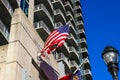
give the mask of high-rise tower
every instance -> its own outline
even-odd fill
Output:
[[[84,59],[88,57],[88,53],[86,39],[84,28],[83,18],[82,14],[82,10],[81,5],[79,0],[46,0],[48,1],[40,0],[36,0],[35,3],[35,8],[34,19],[35,27],[37,31],[43,40],[44,41],[45,41],[51,31],[56,28],[60,26],[65,25],[70,19],[70,31],[68,39],[64,42],[64,45],[56,50],[53,54],[55,58],[58,63],[58,64],[60,71],[60,76],[62,76],[66,74],[74,72],[82,62]],[[85,79],[90,80],[92,79],[90,68],[90,64],[88,60],[86,63],[84,63],[81,69],[82,78],[85,80]],[[46,34],[46,36],[44,35],[42,34]],[[41,16],[42,15],[44,16]]]
[[[91,70],[90,65],[88,52],[84,27],[81,4],[79,0],[0,0],[0,80],[8,80],[6,79],[15,80],[45,80],[52,80],[54,79],[50,77],[55,77],[54,80],[63,76],[70,73],[73,73],[86,58],[88,58],[88,60],[84,63],[80,69],[82,80],[92,80]],[[58,48],[58,49],[51,54],[44,58],[45,62],[47,62],[49,67],[51,67],[50,69],[52,70],[51,73],[46,73],[44,69],[37,65],[37,58],[36,60],[37,53],[42,47],[43,49],[43,45],[46,39],[53,30],[61,26],[66,24],[69,20],[70,21],[69,26],[70,24],[70,32],[68,37],[63,46]],[[13,71],[13,73],[7,72],[8,71]],[[15,69],[10,69],[13,67]],[[16,8],[21,8],[21,11],[20,9]],[[50,74],[55,74],[53,75]]]

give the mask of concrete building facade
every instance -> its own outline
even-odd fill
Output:
[[[88,60],[84,63],[80,69],[81,75],[82,80],[92,80],[92,77],[90,65],[88,53],[86,39],[82,14],[81,5],[79,0],[0,0],[0,80],[57,80],[61,77],[67,74],[72,73],[75,71],[84,60],[84,59],[88,58]],[[38,52],[43,48],[45,40],[54,29],[66,24],[70,19],[70,32],[68,37],[63,46],[58,48],[55,52],[54,50],[49,56],[48,54],[44,57],[41,59],[45,61],[46,66],[50,66],[45,68],[45,65],[42,66],[42,62],[41,60],[41,64],[38,64],[37,55]]]

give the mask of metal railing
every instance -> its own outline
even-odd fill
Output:
[[[9,36],[9,33],[7,29],[6,28],[6,27],[0,19],[0,32],[4,35],[7,40],[8,40]]]
[[[65,4],[65,6],[69,5],[69,6],[72,10],[72,6],[69,1],[66,1]]]
[[[2,0],[2,2],[3,2],[5,6],[8,10],[11,16],[12,14],[13,16],[13,10],[11,6],[7,0]]]
[[[75,24],[79,25],[83,24],[83,21],[77,21],[77,23]]]
[[[82,75],[85,75],[90,74],[91,76],[91,71],[88,69],[82,71]]]
[[[35,11],[39,11],[40,9],[45,11],[45,13],[46,13],[48,18],[49,18],[53,25],[53,22],[52,17],[49,12],[44,5],[45,4],[37,4],[39,5],[35,5],[34,9]]]
[[[85,33],[84,30],[85,29],[81,29],[77,31],[80,33]]]
[[[79,1],[80,3],[80,0],[74,0],[74,2],[78,2]]]
[[[70,66],[73,67],[73,66],[78,67],[78,63],[77,65],[76,61],[72,60],[74,61],[70,61]]]
[[[83,48],[81,48],[81,52],[88,52],[87,48],[85,47]]]
[[[72,38],[77,45],[77,42],[74,36],[72,35],[74,34],[69,34],[68,39],[71,39]]]
[[[71,52],[75,52],[76,55],[79,56],[77,53],[76,49],[72,46],[70,47],[69,48],[70,53]]]
[[[57,22],[56,24],[55,22],[55,28],[57,28],[63,25],[61,22]]]
[[[78,5],[73,8],[75,9],[80,9],[81,11],[81,9],[80,5]]]
[[[68,46],[66,42],[64,42],[64,45],[66,48],[68,52],[69,50]]]
[[[3,31],[5,31],[5,26],[0,19],[0,27],[1,31],[5,32]]]
[[[80,41],[80,43],[85,42],[86,42],[86,39],[85,38],[81,38]]]
[[[70,11],[67,11],[66,14],[67,16],[71,16],[72,19],[74,19],[73,16]]]
[[[68,66],[70,66],[70,64],[67,57],[64,57],[66,56],[62,53],[57,53],[56,60],[61,60],[61,59],[65,61]]]
[[[81,13],[77,13],[76,12],[75,17],[77,17],[81,16],[82,18],[82,14]]]
[[[38,21],[40,22],[36,22],[35,21],[34,26],[36,29],[39,28],[44,28],[49,34],[50,32],[50,31],[47,26],[43,21]]]
[[[60,9],[56,9],[54,12],[55,16],[56,15],[60,14],[65,22],[66,22],[66,21],[65,17]]]

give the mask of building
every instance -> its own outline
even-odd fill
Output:
[[[82,12],[80,2],[79,0],[0,0],[0,80],[56,80],[66,74],[73,73],[86,58],[88,57],[88,53],[86,39],[84,28],[84,25],[82,16]],[[62,47],[60,47],[55,51],[43,58],[44,62],[48,66],[46,70],[42,67],[41,66],[45,64],[37,64],[38,61],[36,57],[38,52],[43,46],[46,39],[49,35],[51,31],[52,31],[56,28],[62,25],[65,25],[70,19],[70,31],[69,36]],[[92,78],[90,64],[89,60],[83,64],[81,68],[81,74],[82,80],[92,80]],[[45,72],[49,67],[50,73]]]

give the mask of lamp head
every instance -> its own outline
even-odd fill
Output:
[[[114,47],[110,46],[109,46],[105,47],[105,48],[102,54],[102,58],[103,58],[106,64],[106,65],[113,64],[111,63],[116,64],[118,65],[118,60],[119,54],[118,49],[117,51]]]

